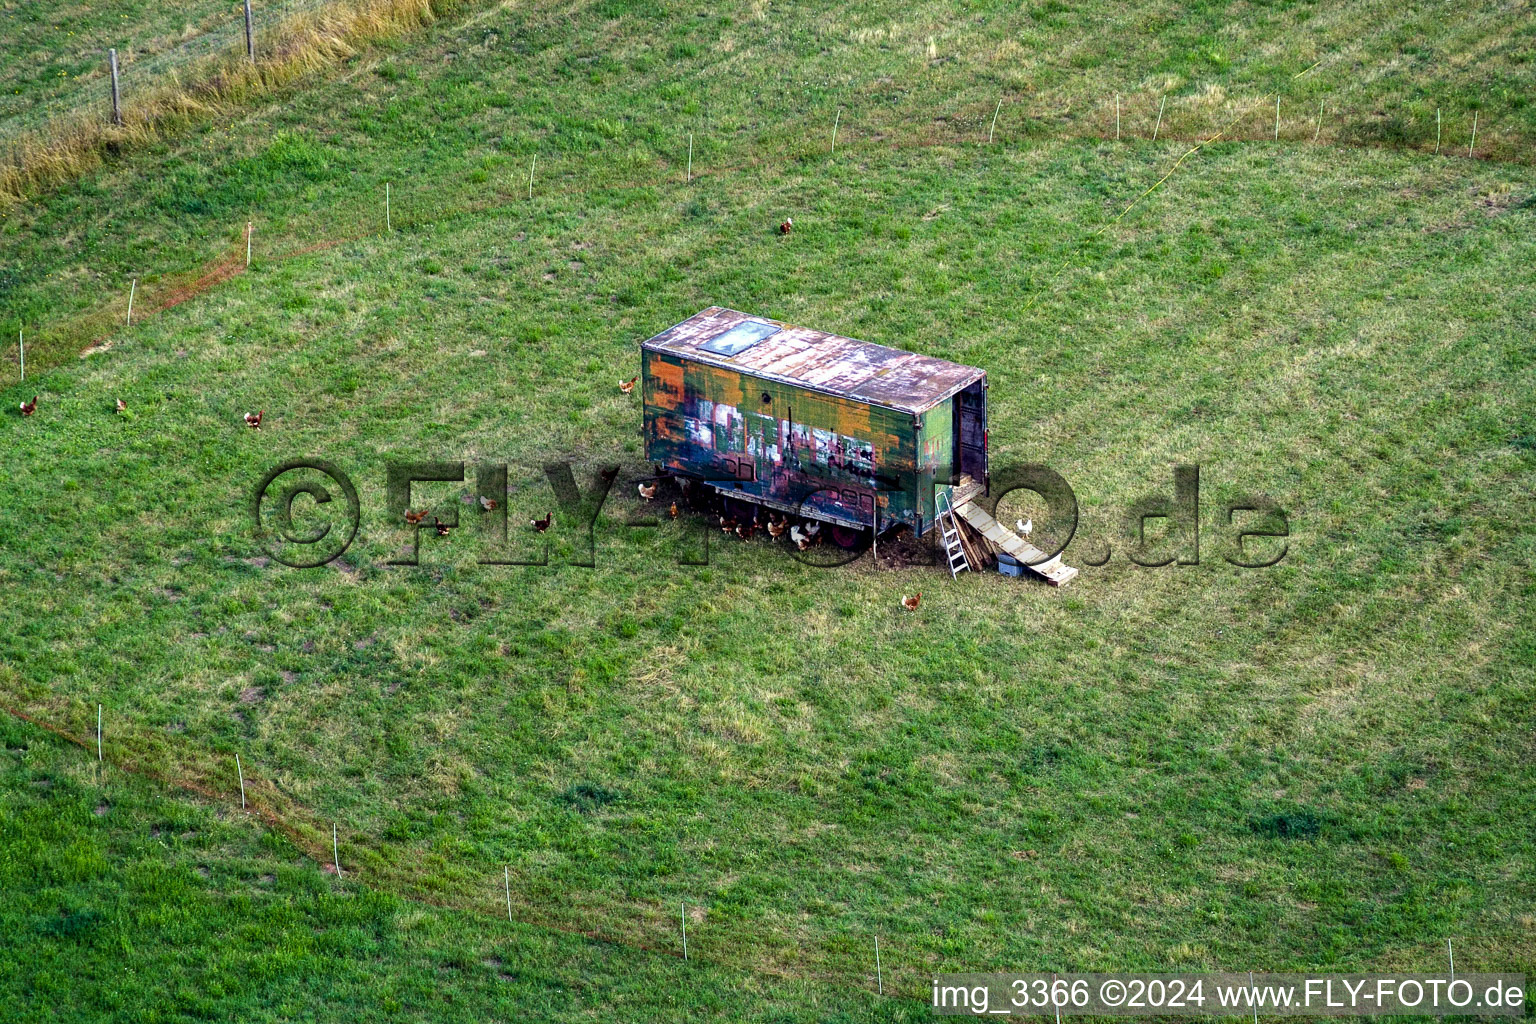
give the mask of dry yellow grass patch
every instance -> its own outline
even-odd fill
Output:
[[[221,113],[238,104],[270,94],[306,74],[324,69],[356,55],[363,46],[425,26],[435,19],[445,0],[345,0],[286,19],[274,32],[276,42],[252,64],[240,48],[215,56],[123,103],[120,126],[84,113],[57,118],[39,131],[20,135],[0,158],[0,209],[17,203],[33,192],[69,180],[98,166],[104,154],[147,142],[166,130],[195,117]]]
[[[863,45],[875,44],[895,41],[905,35],[906,27],[896,21],[884,25],[868,26],[851,29],[849,33],[850,40],[856,44]]]

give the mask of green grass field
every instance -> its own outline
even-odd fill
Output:
[[[1536,465],[1536,244],[1528,13],[1376,4],[1116,7],[670,6],[605,2],[478,7],[312,79],[232,122],[198,123],[0,218],[0,324],[9,336],[0,421],[0,703],[83,742],[4,716],[0,1018],[394,1020],[769,1020],[917,1019],[934,970],[1436,970],[1450,938],[1464,970],[1536,970],[1531,486]],[[631,528],[633,487],[619,485],[596,525],[591,569],[582,531],[559,522],[547,568],[477,564],[538,554],[525,520],[554,506],[544,462],[643,471],[638,402],[614,386],[636,372],[638,341],[716,302],[987,368],[994,467],[1044,461],[1071,481],[1082,508],[1069,589],[921,568],[805,566],[765,542],[712,544],[709,567],[675,564],[694,545],[684,527]],[[248,522],[250,491],[281,460],[317,456],[342,466],[361,495],[358,541],[331,567],[296,571],[269,560]],[[1172,494],[1175,464],[1201,466],[1201,565],[1132,566],[1122,518],[1146,494]],[[415,502],[462,523],[450,537],[422,536],[419,567],[391,565],[411,538],[385,506],[389,463],[465,461],[466,482],[417,485]],[[1222,502],[1266,493],[1288,514],[1287,556],[1273,569],[1236,569]],[[465,501],[484,462],[509,464],[509,545]],[[17,381],[15,330],[28,334],[27,381]],[[1014,495],[998,518],[1045,513]],[[104,705],[104,763],[95,762],[96,704]],[[679,908],[687,901],[689,961],[680,961]],[[345,878],[327,874],[334,822]],[[253,807],[240,812],[237,753]]]

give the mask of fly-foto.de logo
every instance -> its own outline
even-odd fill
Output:
[[[629,469],[615,463],[579,471],[574,462],[550,462],[540,468],[552,494],[526,514],[512,510],[508,463],[387,462],[384,501],[376,522],[403,539],[402,549],[385,564],[418,565],[425,535],[436,542],[469,545],[481,565],[550,566],[552,537],[562,537],[566,554],[559,564],[595,568],[599,528],[620,532],[670,527],[676,532],[675,563],[684,566],[709,565],[711,547],[748,540],[778,544],[799,562],[824,568],[849,564],[874,546],[906,541],[904,564],[943,564],[936,543],[941,519],[959,482],[934,481],[923,490],[932,500],[893,522],[886,494],[911,491],[911,481],[876,479],[873,487],[851,489],[841,483],[791,490],[791,501],[762,499],[737,475],[726,471],[715,477],[684,476],[659,465]],[[1218,549],[1222,562],[1247,569],[1276,566],[1288,554],[1289,520],[1284,510],[1266,494],[1242,495],[1203,505],[1200,466],[1175,465],[1169,494],[1149,494],[1131,503],[1120,518],[1118,535],[1108,539],[1080,539],[1078,496],[1064,477],[1041,463],[1001,468],[987,479],[985,491],[964,498],[994,513],[1012,495],[1033,494],[1048,509],[1039,523],[1016,521],[1015,528],[1040,543],[1038,563],[1054,559],[1080,543],[1077,561],[1102,567],[1118,556],[1143,567],[1200,565],[1203,546]],[[324,566],[344,554],[359,535],[363,511],[358,489],[345,471],[327,459],[290,459],[266,472],[250,495],[249,514],[257,540],[274,560],[297,569]]]

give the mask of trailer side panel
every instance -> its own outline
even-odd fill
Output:
[[[866,526],[874,524],[877,505],[881,528],[903,522],[916,527],[920,516],[916,419],[908,413],[859,402],[651,350],[642,351],[642,367],[647,458],[675,471],[703,477],[744,497],[802,509],[804,513]]]

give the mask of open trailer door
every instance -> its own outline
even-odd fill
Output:
[[[954,402],[955,411],[956,465],[959,478],[958,485],[964,489],[968,483],[984,484],[987,477],[987,450],[986,383],[984,377],[957,393]]]

